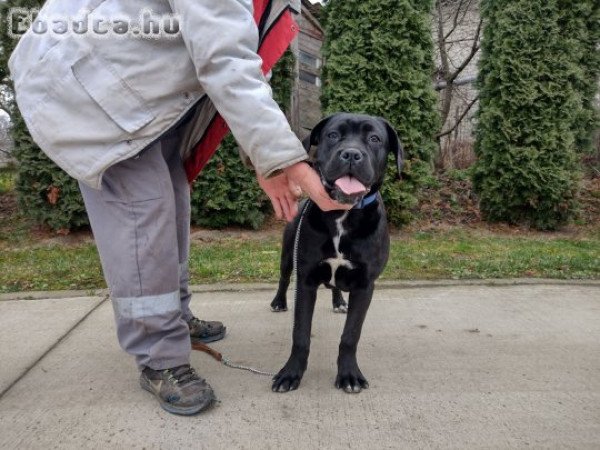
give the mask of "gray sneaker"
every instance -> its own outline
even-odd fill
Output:
[[[148,367],[143,370],[140,377],[140,386],[155,395],[159,402],[162,408],[171,413],[182,415],[193,415],[209,407],[216,400],[213,390],[207,382],[196,374],[195,370],[188,365],[183,365],[174,368],[156,371]]]
[[[226,328],[222,322],[214,321],[206,321],[193,317],[188,323],[190,331],[190,337],[192,342],[197,342],[210,343],[221,339],[225,336]]]

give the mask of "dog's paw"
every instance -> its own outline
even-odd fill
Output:
[[[280,370],[278,374],[273,377],[272,390],[274,392],[286,392],[297,389],[299,385],[303,375],[303,370],[288,367],[288,364],[282,369]]]
[[[333,311],[336,313],[346,314],[348,311],[348,307],[346,303],[344,302],[345,303],[337,306],[335,305],[334,304]]]
[[[336,313],[342,313],[344,314],[348,312],[348,305],[341,295],[339,295],[339,297],[333,299],[333,311]]]
[[[368,389],[369,385],[366,379],[358,368],[352,370],[340,370],[336,378],[335,385],[337,389],[343,389],[347,393],[359,393],[363,389]]]
[[[283,301],[277,298],[276,298],[271,302],[270,306],[272,312],[282,312],[287,311],[287,305],[286,301]]]

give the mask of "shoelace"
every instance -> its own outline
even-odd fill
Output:
[[[213,327],[209,322],[208,322],[195,317],[190,320],[189,324],[190,328],[199,328],[201,331],[208,332],[212,331]]]
[[[190,324],[193,326],[208,326],[208,324],[206,321],[198,319],[198,318],[195,317],[190,320]]]
[[[193,368],[189,366],[180,366],[180,367],[164,370],[168,375],[168,379],[175,384],[184,384],[195,381],[202,381]]]

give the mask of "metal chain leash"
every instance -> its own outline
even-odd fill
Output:
[[[294,308],[297,300],[298,290],[298,281],[297,276],[298,266],[298,251],[300,238],[300,234],[303,221],[305,216],[309,209],[311,205],[311,200],[308,198],[300,214],[299,221],[295,236],[292,256],[293,258],[293,267],[292,278],[295,286],[294,293]],[[295,316],[293,314],[291,319],[295,320]]]
[[[218,361],[223,363],[226,366],[230,368],[248,371],[257,375],[274,377],[276,373],[265,371],[235,363],[226,358],[219,352],[202,343],[192,343],[192,348],[209,354]],[[308,199],[301,212],[294,242],[293,255],[293,276],[295,284],[295,289],[294,306],[297,299],[297,255],[301,228],[304,217],[310,206],[311,200]]]
[[[232,362],[228,359],[223,357],[221,362],[226,366],[231,368],[248,371],[255,374],[259,375],[268,376],[272,377],[276,375],[276,373],[264,371],[251,367],[238,364]]]

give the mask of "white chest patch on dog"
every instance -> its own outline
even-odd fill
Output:
[[[339,247],[342,236],[346,233],[343,227],[343,222],[346,218],[349,212],[345,212],[340,218],[336,220],[337,235],[333,239],[334,248],[336,253],[336,258],[329,258],[323,261],[331,266],[331,278],[329,284],[332,286],[336,286],[335,281],[335,277],[338,267],[345,267],[349,269],[353,269],[353,264],[349,260],[345,259],[343,254],[339,251]]]

